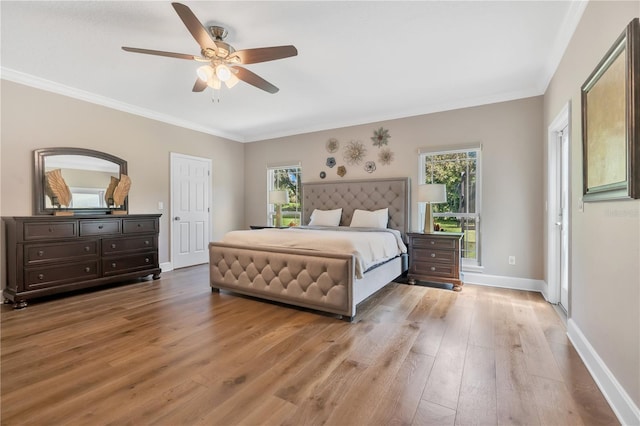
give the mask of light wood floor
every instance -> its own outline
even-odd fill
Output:
[[[363,304],[357,323],[352,324],[324,315],[232,295],[210,293],[207,265],[165,273],[161,279],[52,299],[15,312],[3,305],[1,315],[1,419],[3,425],[41,424],[64,425],[177,425],[181,424],[232,425],[274,424],[383,425],[513,424],[528,425],[618,424],[616,418],[567,339],[562,321],[539,294],[466,285],[461,293],[427,287],[392,284]]]

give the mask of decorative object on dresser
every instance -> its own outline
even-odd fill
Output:
[[[120,209],[124,206],[124,202],[129,192],[131,184],[131,180],[130,177],[122,173],[120,179],[113,191],[113,206],[116,208],[110,213],[115,214],[128,214],[127,210]]]
[[[444,203],[447,201],[446,188],[445,184],[423,184],[418,186],[418,202],[425,202],[425,212],[423,233],[434,233],[434,225],[432,204],[437,203]]]
[[[72,194],[62,175],[62,171],[59,169],[55,169],[45,173],[46,179],[46,193],[49,197],[53,206],[56,207],[63,207],[61,206],[69,207],[72,200]],[[73,215],[73,212],[59,210],[55,210],[54,215]]]
[[[6,233],[7,286],[3,296],[17,308],[25,307],[29,299],[153,275],[153,280],[160,277],[158,254],[159,214],[111,217],[106,215],[91,215],[67,217],[36,216],[28,217],[3,217]]]
[[[463,284],[461,277],[461,244],[464,233],[452,233],[438,232],[436,233],[408,233],[408,239],[409,261],[408,280],[410,284],[415,284],[416,280],[439,283],[452,284],[454,291],[461,291]]]
[[[285,190],[273,190],[269,192],[269,203],[275,205],[275,227],[282,227],[282,204],[286,204],[289,203],[289,193]]]

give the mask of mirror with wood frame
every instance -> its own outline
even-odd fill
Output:
[[[103,152],[80,148],[46,148],[34,150],[34,215],[46,215],[66,213],[71,214],[102,214],[124,212],[128,212],[128,197],[124,198],[122,205],[115,206],[108,194],[110,186],[112,191],[114,181],[127,174],[127,162],[120,158]],[[63,192],[64,196],[58,193]]]

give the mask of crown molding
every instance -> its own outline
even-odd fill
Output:
[[[180,127],[223,138],[238,142],[245,142],[244,138],[240,135],[223,132],[215,129],[198,125],[192,122],[178,119],[174,117],[151,110],[143,108],[72,87],[58,83],[5,67],[0,67],[0,78],[34,88],[54,93],[121,111]]]

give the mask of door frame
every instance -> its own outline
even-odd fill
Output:
[[[561,164],[560,165],[562,146],[560,136],[561,131],[566,128],[571,136],[571,105],[569,101],[563,108],[549,126],[547,136],[547,248],[547,273],[548,287],[547,300],[553,304],[560,304],[561,280],[560,276],[561,270],[560,247],[562,237],[560,228],[556,226],[558,212],[561,208],[560,204]],[[568,278],[569,296],[566,308],[568,317],[570,317],[571,270],[569,260],[571,256],[571,202],[572,197],[571,184],[571,173],[569,173],[567,209],[569,214],[567,234],[568,244],[568,258],[566,264]],[[569,170],[571,170],[571,143],[569,137],[569,154],[567,160]]]
[[[169,173],[170,185],[170,193],[169,210],[170,214],[169,221],[170,261],[172,271],[174,268],[175,250],[174,241],[174,201],[175,197],[174,190],[175,185],[173,171],[174,162],[176,158],[188,159],[206,161],[208,164],[209,170],[208,191],[206,191],[207,201],[209,212],[207,216],[208,226],[208,231],[209,235],[207,237],[211,241],[212,230],[211,209],[212,191],[213,185],[212,178],[213,180],[212,160],[209,158],[201,157],[174,152],[170,152],[170,169]]]

